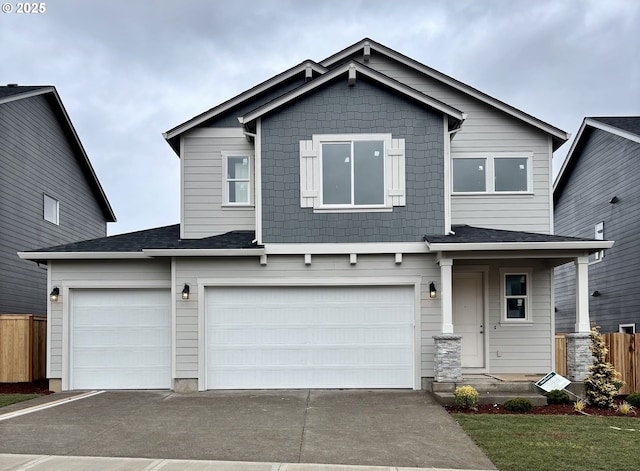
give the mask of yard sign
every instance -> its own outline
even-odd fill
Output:
[[[562,390],[572,382],[557,373],[552,371],[545,376],[536,383],[534,384],[547,392],[554,390]]]

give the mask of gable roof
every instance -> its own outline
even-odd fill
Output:
[[[368,53],[372,49],[381,54],[385,55],[453,88],[463,92],[487,104],[521,120],[543,131],[552,137],[554,151],[570,138],[569,134],[547,123],[459,81],[370,39],[366,38],[325,59],[319,63],[309,60],[305,61],[282,73],[187,121],[162,134],[175,152],[179,155],[179,135],[219,115],[240,104],[244,103],[310,68],[316,74],[321,76],[349,61],[349,57],[361,50]],[[400,83],[383,74],[376,72],[379,82],[383,76],[386,80]],[[372,70],[360,63],[356,63],[361,67]],[[447,106],[443,103],[430,97],[430,99]],[[251,112],[244,117],[251,118]],[[412,89],[415,93],[421,93],[416,90]],[[312,82],[319,79],[312,78]],[[404,87],[411,88],[402,83]]]
[[[553,140],[553,150],[555,150],[568,140],[570,135],[566,132],[514,107],[449,76],[368,38],[364,39],[321,61],[320,65],[330,68],[353,55],[361,50],[365,53],[369,53],[373,50],[451,87],[467,94],[483,102],[531,125],[551,135]]]
[[[585,117],[577,134],[571,145],[570,149],[554,182],[553,190],[554,198],[554,202],[557,198],[555,192],[559,193],[564,186],[577,157],[582,143],[591,133],[595,128],[629,140],[635,142],[640,143],[640,116],[630,116],[628,117]]]
[[[232,108],[248,101],[291,79],[308,71],[312,74],[321,74],[328,70],[311,60],[305,60],[299,64],[261,83],[238,95],[200,114],[177,126],[163,133],[164,138],[179,156],[179,136],[183,133],[192,129],[205,122],[218,116]]]
[[[595,251],[614,246],[612,241],[595,240],[566,236],[484,228],[465,225],[453,225],[451,234],[444,235],[426,235],[422,238],[431,251],[447,251],[451,252],[458,251],[507,250],[554,249],[575,249]]]
[[[465,114],[459,110],[372,69],[357,62],[352,61],[342,65],[307,83],[263,105],[239,118],[240,123],[246,125],[252,121],[293,101],[309,93],[343,75],[348,75],[350,80],[357,80],[357,76],[361,75],[370,78],[379,84],[391,89],[406,97],[414,100],[448,115],[454,123],[453,128],[457,128],[465,118]]]
[[[189,255],[196,251],[198,255],[207,255],[202,251],[212,251],[217,255],[238,255],[244,253],[255,255],[257,249],[262,254],[262,247],[254,243],[255,231],[232,231],[224,234],[198,239],[180,239],[180,224],[167,226],[71,243],[45,248],[27,251],[19,253],[20,258],[30,260],[41,260],[83,258],[126,258],[125,253],[130,258],[146,258],[156,255]],[[179,249],[179,253],[173,252]]]
[[[100,183],[93,167],[86,152],[64,107],[55,87],[51,86],[20,86],[12,84],[5,86],[0,86],[0,106],[7,103],[19,100],[26,99],[36,96],[43,96],[47,99],[59,121],[75,154],[79,164],[83,170],[90,186],[94,192],[97,201],[107,222],[116,222],[115,214]]]

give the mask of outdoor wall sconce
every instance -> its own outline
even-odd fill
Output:
[[[433,299],[436,298],[437,292],[437,290],[434,282],[430,282],[429,287],[429,298]]]
[[[58,287],[54,287],[51,292],[50,295],[50,301],[55,302],[57,302],[59,297],[59,293],[60,291]]]
[[[596,297],[600,296],[602,294],[597,290],[595,290],[591,295],[591,296]]]
[[[181,293],[183,301],[184,300],[188,300],[190,296],[190,288],[188,284],[185,284],[183,289]]]
[[[614,204],[618,202],[619,200],[617,196],[613,196],[615,197],[612,197],[609,201],[610,204]]]

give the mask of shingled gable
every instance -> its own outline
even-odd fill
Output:
[[[365,77],[408,98],[441,112],[449,117],[450,130],[459,128],[466,115],[461,111],[397,81],[366,66],[357,62],[351,61],[340,66],[276,99],[269,102],[239,118],[240,123],[246,126],[257,118],[288,104],[319,88],[346,75],[348,82],[355,85],[359,77]]]
[[[125,254],[130,254],[131,258],[158,255],[158,251],[179,250],[181,254],[187,254],[191,251],[218,251],[217,255],[226,255],[220,252],[232,250],[238,250],[255,255],[256,251],[250,249],[256,249],[261,253],[262,247],[254,244],[255,235],[254,231],[233,231],[220,235],[199,239],[180,239],[180,228],[178,224],[168,226],[133,232],[34,250],[19,253],[20,258],[30,260],[43,260],[67,258],[83,258],[90,253],[91,259],[104,258],[127,258]],[[244,252],[230,252],[229,254],[238,255]]]
[[[320,65],[329,69],[341,64],[355,54],[362,51],[365,62],[371,54],[377,53],[381,54],[464,93],[525,122],[551,135],[553,142],[554,151],[567,141],[570,135],[562,130],[472,87],[449,76],[400,53],[368,38],[364,39],[320,61]]]
[[[75,130],[55,87],[51,86],[24,86],[11,85],[7,86],[0,86],[0,105],[14,101],[41,95],[46,97],[66,134],[77,158],[79,165],[83,170],[88,182],[92,189],[99,205],[107,222],[116,222],[115,214],[99,181],[87,154]]]
[[[451,234],[445,235],[424,235],[423,240],[431,251],[494,250],[506,250],[541,249],[545,250],[554,249],[583,249],[595,252],[612,246],[614,242],[573,237],[516,231],[502,230],[476,227],[465,225],[453,225]]]
[[[579,150],[585,140],[595,128],[624,138],[632,141],[640,143],[640,116],[633,117],[585,117],[557,176],[554,183],[553,190],[554,202],[556,201],[564,186],[568,178],[575,163],[575,156],[579,154]]]
[[[176,153],[180,156],[180,150],[179,139],[180,135],[218,116],[235,107],[247,102],[264,93],[297,76],[305,76],[305,78],[311,78],[315,75],[320,75],[328,70],[311,60],[305,60],[299,64],[261,83],[238,95],[218,105],[163,133],[164,137]],[[311,73],[311,77],[306,76]]]

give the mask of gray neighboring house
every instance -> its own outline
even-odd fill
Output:
[[[599,251],[590,255],[589,268],[590,317],[605,332],[619,332],[636,333],[640,327],[640,291],[637,286],[640,279],[640,116],[626,117],[588,117],[584,119],[554,185],[555,232],[574,236],[615,240],[615,245],[611,249]],[[555,277],[556,331],[561,332],[572,332],[574,328],[576,302],[571,289],[575,280],[575,273],[569,266],[557,268]]]
[[[49,303],[51,323],[47,371],[51,390],[168,388],[178,390],[294,388],[428,388],[431,382],[463,382],[465,375],[544,374],[554,368],[553,268],[574,261],[578,280],[573,292],[583,302],[576,316],[581,343],[588,342],[589,325],[586,260],[589,253],[611,247],[611,242],[553,235],[552,153],[569,138],[566,132],[370,39],[364,39],[319,62],[307,60],[167,131],[164,136],[180,160],[181,206],[180,224],[94,240],[22,252],[23,259],[48,262],[50,287],[60,289],[60,298]],[[575,378],[587,372],[575,368]]]
[[[7,85],[0,88],[0,314],[32,314],[45,316],[47,312],[47,263],[38,265],[18,258],[17,252],[38,246],[58,245],[84,239],[106,236],[106,222],[115,222],[115,216],[55,88],[51,86],[27,86]]]

